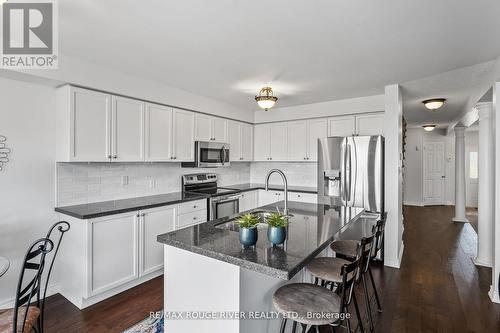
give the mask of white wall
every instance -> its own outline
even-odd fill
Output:
[[[405,159],[404,180],[404,200],[405,204],[414,205],[423,205],[423,156],[422,154],[424,142],[429,141],[436,141],[445,143],[445,200],[447,205],[454,205],[454,136],[446,136],[446,129],[437,129],[431,132],[427,132],[421,128],[409,128],[407,131],[407,139]]]
[[[153,102],[179,107],[244,121],[253,122],[253,110],[245,110],[235,106],[210,98],[198,95],[160,83],[133,76],[111,69],[106,66],[100,66],[93,63],[77,59],[61,54],[59,58],[59,70],[28,70],[21,73],[8,70],[0,69],[0,75],[18,79],[42,81],[52,80],[59,84],[67,83],[101,90],[112,93],[124,95]]]
[[[4,302],[13,299],[22,260],[29,244],[35,240],[45,235],[51,225],[57,221],[57,216],[54,211],[55,168],[54,164],[55,148],[55,96],[52,88],[33,84],[0,78],[0,133],[8,138],[8,145],[12,150],[10,161],[0,173],[0,255],[10,258],[11,266],[7,273],[0,278],[0,306],[5,306]]]
[[[320,117],[324,117],[340,115],[385,111],[384,102],[384,95],[376,95],[374,96],[370,96],[316,103],[282,108],[278,107],[268,111],[261,110],[255,111],[254,116],[255,123],[271,122],[276,121],[284,121],[296,119],[302,119]]]
[[[455,140],[454,135],[446,136],[446,129],[437,129],[431,132],[427,132],[421,128],[409,128],[407,131],[407,141],[405,158],[404,179],[404,204],[411,205],[423,205],[423,156],[422,154],[424,142],[429,141],[436,141],[445,143],[445,205],[454,205],[455,173],[455,160],[454,156],[455,152]],[[466,172],[468,177],[468,170],[469,156],[468,152],[473,151],[477,151],[477,131],[466,131],[465,141],[466,143]],[[477,189],[468,185],[466,194],[467,200],[467,206],[473,207],[477,207]]]

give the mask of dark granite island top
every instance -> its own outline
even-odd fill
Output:
[[[293,216],[290,221],[287,240],[285,246],[271,248],[267,238],[267,224],[259,225],[259,232],[258,241],[255,248],[242,249],[237,231],[229,230],[222,225],[242,213],[157,236],[158,242],[232,264],[284,280],[289,280],[296,274],[345,230],[352,227],[362,229],[366,229],[360,222],[358,227],[356,222],[364,211],[362,208],[342,207],[332,207],[325,205],[293,202],[289,202],[289,211]],[[278,205],[282,211],[283,201],[279,203],[257,208],[250,211],[267,210],[275,210]]]
[[[115,200],[77,205],[60,207],[56,207],[54,211],[61,213],[80,219],[90,219],[110,215],[118,214],[132,211],[159,207],[184,202],[196,200],[205,199],[209,197],[208,195],[177,192],[172,193],[163,194],[139,197],[127,199]]]

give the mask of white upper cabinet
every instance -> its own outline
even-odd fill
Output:
[[[253,129],[252,125],[247,124],[234,121],[228,121],[227,140],[230,146],[230,161],[251,161],[253,156],[252,152],[253,138]]]
[[[228,121],[226,119],[220,118],[212,117],[212,135],[213,141],[220,142],[227,142],[227,125]]]
[[[270,133],[270,160],[275,161],[287,161],[287,153],[288,149],[287,148],[287,123],[273,123],[269,125]]]
[[[281,122],[277,123],[255,125],[254,130],[254,161],[287,161],[288,148],[287,135],[288,131],[286,122]]]
[[[194,113],[153,104],[148,104],[146,114],[146,161],[164,161],[171,162],[194,161]]]
[[[356,116],[356,134],[361,135],[383,135],[384,132],[383,113],[374,113],[372,114],[368,114]]]
[[[307,125],[307,121],[306,120],[302,121],[298,121],[288,122],[288,161],[302,161],[307,160],[308,152],[308,144]]]
[[[57,116],[56,120],[57,134],[57,159],[60,161],[81,161],[90,162],[109,161],[111,157],[111,95],[88,90],[66,86],[57,90]]]
[[[241,139],[241,146],[240,150],[241,156],[241,160],[246,161],[252,161],[253,159],[253,125],[243,123],[240,125]]]
[[[148,103],[146,113],[146,161],[172,161],[173,153],[173,112],[172,108]]]
[[[194,143],[195,121],[195,117],[193,112],[186,111],[177,109],[173,109],[173,122],[174,126],[173,137],[173,160],[177,162],[194,161]]]
[[[317,161],[318,145],[318,139],[328,137],[328,128],[327,119],[323,118],[318,119],[312,119],[307,121],[307,139],[308,151],[307,160],[312,161]]]
[[[228,121],[228,142],[230,146],[230,161],[237,161],[241,160],[242,155],[241,148],[241,124],[237,122],[233,121]]]
[[[227,120],[222,118],[214,117],[202,114],[196,114],[196,124],[195,128],[196,132],[195,138],[199,141],[206,141],[227,142]]]
[[[328,118],[328,136],[351,136],[356,134],[355,127],[355,116],[341,116],[335,117]]]
[[[145,104],[140,101],[128,98],[118,97],[113,96],[112,117],[112,157],[114,161],[127,162],[140,161],[144,161],[144,114]]]
[[[263,124],[261,125],[255,125],[254,130],[254,161],[264,161],[269,160],[270,156],[270,144],[269,124]]]

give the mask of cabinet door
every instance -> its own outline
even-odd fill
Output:
[[[112,133],[113,161],[144,161],[144,103],[133,99],[113,96],[113,120]]]
[[[176,162],[187,161],[194,161],[194,127],[195,120],[194,113],[186,111],[175,109],[173,111],[173,122],[174,126],[173,135],[173,158]]]
[[[351,136],[355,134],[355,116],[342,116],[336,117],[328,118],[328,136]]]
[[[383,113],[375,113],[373,114],[369,114],[356,116],[356,129],[358,135],[383,135],[384,131],[383,117]]]
[[[270,124],[270,157],[272,161],[286,161],[287,157],[287,124],[285,123]]]
[[[212,139],[217,142],[221,142],[226,143],[227,141],[227,125],[228,121],[226,119],[220,118],[212,117]]]
[[[240,125],[241,133],[241,154],[242,160],[247,161],[252,161],[253,159],[253,126],[248,124],[242,124]]]
[[[129,213],[102,218],[90,221],[88,225],[89,256],[88,260],[89,276],[89,282],[88,291],[90,297],[131,281],[138,277],[138,219],[135,213]]]
[[[139,238],[141,242],[140,247],[140,267],[139,272],[140,276],[148,274],[161,269],[163,266],[163,245],[157,242],[157,235],[169,232],[174,230],[175,226],[176,211],[175,207],[163,207],[161,208],[153,209],[142,212],[140,226],[140,236]]]
[[[258,193],[258,207],[263,206],[271,204],[279,201],[283,199],[280,196],[280,192],[278,191],[271,191],[259,190]]]
[[[307,203],[317,204],[317,194],[307,193],[293,192],[289,192],[289,200],[292,201]]]
[[[307,121],[308,133],[308,155],[307,159],[311,161],[317,161],[318,147],[318,139],[327,137],[328,135],[327,124],[327,120],[323,118],[324,119],[315,119]]]
[[[254,130],[254,161],[265,161],[269,160],[270,156],[270,140],[269,127],[268,123],[263,125],[255,125]]]
[[[71,135],[70,146],[71,155],[70,160],[75,161],[84,161],[89,162],[94,161],[108,161],[111,157],[111,144],[110,140],[111,136],[111,96],[107,94],[76,88],[71,88],[71,127],[70,131]]]
[[[255,208],[258,207],[258,191],[249,191],[247,192],[243,192],[239,202],[239,212],[242,212],[250,210]]]
[[[201,141],[210,141],[213,139],[212,132],[212,122],[211,117],[203,114],[196,114],[195,119],[196,123],[195,128],[196,133],[195,136],[196,140]]]
[[[230,161],[237,161],[241,160],[242,156],[241,147],[241,125],[237,122],[231,120],[228,124],[228,142],[230,146]]]
[[[172,108],[151,104],[147,106],[146,119],[146,161],[173,161],[172,156],[173,156],[172,147],[173,113]]]
[[[288,161],[302,161],[307,160],[307,150],[308,146],[307,139],[307,121],[295,121],[287,123],[289,136],[288,134]]]

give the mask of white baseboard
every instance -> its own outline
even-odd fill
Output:
[[[491,268],[492,267],[492,263],[490,259],[490,261],[478,259],[477,256],[473,261],[476,266],[487,267]]]
[[[388,259],[384,258],[384,266],[395,268],[399,269],[400,268],[404,250],[404,243],[402,243],[401,246],[397,259]]]
[[[409,206],[424,206],[422,202],[412,201],[404,201],[403,204]]]
[[[466,218],[454,217],[452,219],[453,222],[463,223],[467,223],[470,221]]]
[[[13,298],[6,299],[2,301],[0,301],[0,309],[7,309],[12,308],[14,307],[15,297],[11,297]],[[60,292],[60,285],[58,284],[48,285],[47,290],[46,297],[48,297],[56,294]]]
[[[497,290],[492,286],[490,286],[490,291],[488,293],[489,296],[491,301],[494,303],[499,303],[500,305],[499,291]]]

